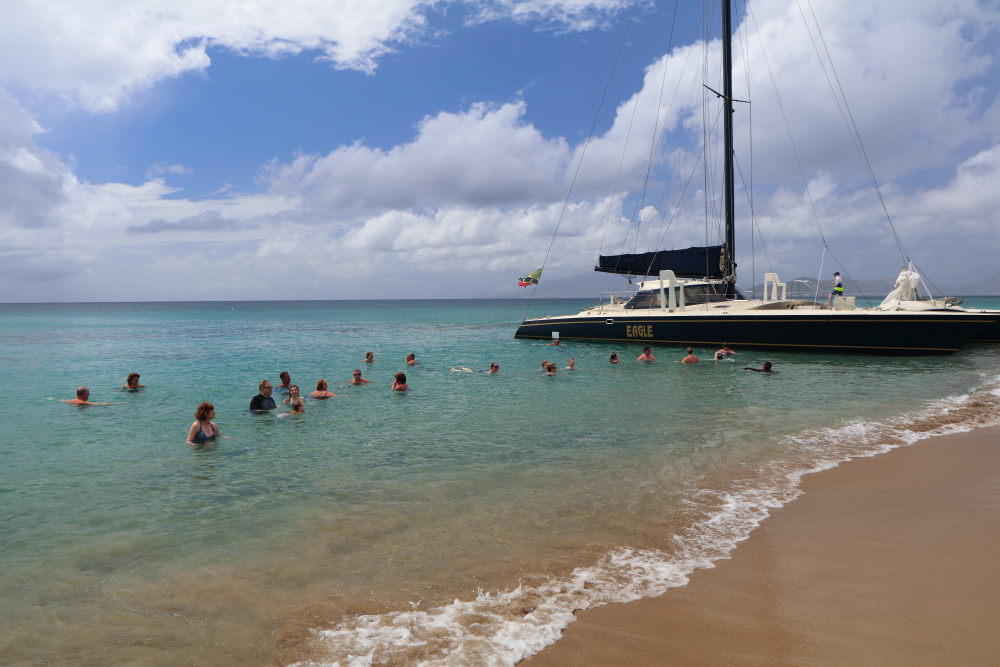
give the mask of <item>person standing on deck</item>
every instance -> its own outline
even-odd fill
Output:
[[[827,300],[826,305],[828,305],[833,298],[844,296],[844,291],[841,276],[839,272],[834,272],[834,280],[827,282],[834,285],[833,291],[832,291]]]

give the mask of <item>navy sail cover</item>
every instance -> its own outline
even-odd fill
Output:
[[[659,275],[660,270],[672,270],[678,278],[724,278],[721,262],[724,245],[705,247],[694,247],[678,250],[664,250],[639,254],[627,254],[611,256],[600,256],[595,271],[627,275],[650,276]]]

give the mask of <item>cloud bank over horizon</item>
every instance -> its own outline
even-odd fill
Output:
[[[384,148],[367,141],[365,126],[333,149],[238,167],[255,176],[256,191],[234,191],[222,180],[208,196],[193,196],[177,184],[195,172],[180,153],[140,167],[144,183],[91,182],[78,175],[81,156],[45,149],[41,112],[61,104],[66,114],[103,115],[111,125],[158,98],[132,98],[190,73],[212,74],[211,48],[223,48],[242,57],[276,59],[306,53],[334,68],[378,80],[384,59],[405,60],[410,49],[442,39],[442,14],[463,9],[462,21],[448,30],[497,29],[579,35],[621,33],[631,5],[611,0],[501,0],[470,2],[321,3],[317,2],[148,2],[14,3],[0,35],[0,222],[0,301],[517,296],[515,278],[542,265],[553,279],[589,271],[598,254],[715,242],[716,214],[707,221],[699,193],[718,186],[703,170],[719,161],[717,147],[701,154],[702,129],[717,127],[717,117],[703,111],[702,69],[714,67],[720,41],[675,43],[652,59],[630,92],[606,102],[604,118],[588,144],[586,127],[542,128],[529,101],[506,93],[412,114],[404,140]],[[1000,69],[995,54],[1000,32],[1000,8],[974,2],[815,2],[804,17],[794,1],[765,0],[740,9],[741,25],[734,38],[736,81],[736,96],[753,102],[737,109],[739,182],[754,193],[741,192],[738,208],[746,224],[738,239],[742,283],[751,284],[750,265],[792,276],[814,273],[823,252],[821,235],[856,279],[891,276],[900,262],[879,200],[866,176],[844,119],[854,120],[887,207],[912,259],[939,283],[975,281],[995,271],[991,252],[1000,231]],[[830,95],[831,86],[846,90],[849,109]]]

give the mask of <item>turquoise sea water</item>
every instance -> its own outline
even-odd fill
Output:
[[[311,661],[317,664],[511,664],[555,639],[577,608],[653,594],[682,583],[687,572],[727,553],[774,506],[792,498],[802,472],[948,430],[995,419],[1000,348],[974,345],[950,357],[900,358],[744,353],[734,361],[681,366],[679,349],[659,348],[655,365],[634,363],[643,346],[572,342],[556,347],[512,338],[526,301],[484,301],[414,301],[0,305],[0,358],[8,384],[7,410],[0,426],[0,660],[4,664],[264,665]],[[261,378],[276,384],[283,369],[307,393],[324,377],[338,398],[308,401],[306,415],[284,418],[245,412]],[[224,438],[211,447],[191,448],[183,442],[197,404],[213,401]],[[531,315],[574,313],[591,300],[534,301]],[[91,400],[122,404],[81,408],[61,403],[82,383],[92,388]],[[134,370],[148,389],[133,394],[117,391]],[[739,369],[772,360],[780,374],[769,377]],[[412,391],[390,392],[392,375],[403,370]],[[355,367],[374,383],[363,387],[345,385]],[[483,371],[495,360],[500,374],[451,372],[461,365]],[[557,377],[539,371],[542,359],[559,363]],[[1000,299],[979,299],[966,305],[1000,308]],[[405,353],[414,352],[421,365],[405,367]],[[610,351],[618,351],[622,364],[608,364]],[[378,361],[360,362],[369,349]],[[571,356],[579,370],[563,370]]]

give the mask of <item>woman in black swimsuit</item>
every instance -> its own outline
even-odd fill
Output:
[[[210,441],[217,439],[220,435],[220,429],[212,420],[215,416],[215,410],[213,404],[206,402],[202,402],[198,407],[195,414],[195,422],[191,425],[186,443],[192,446],[198,446]]]

